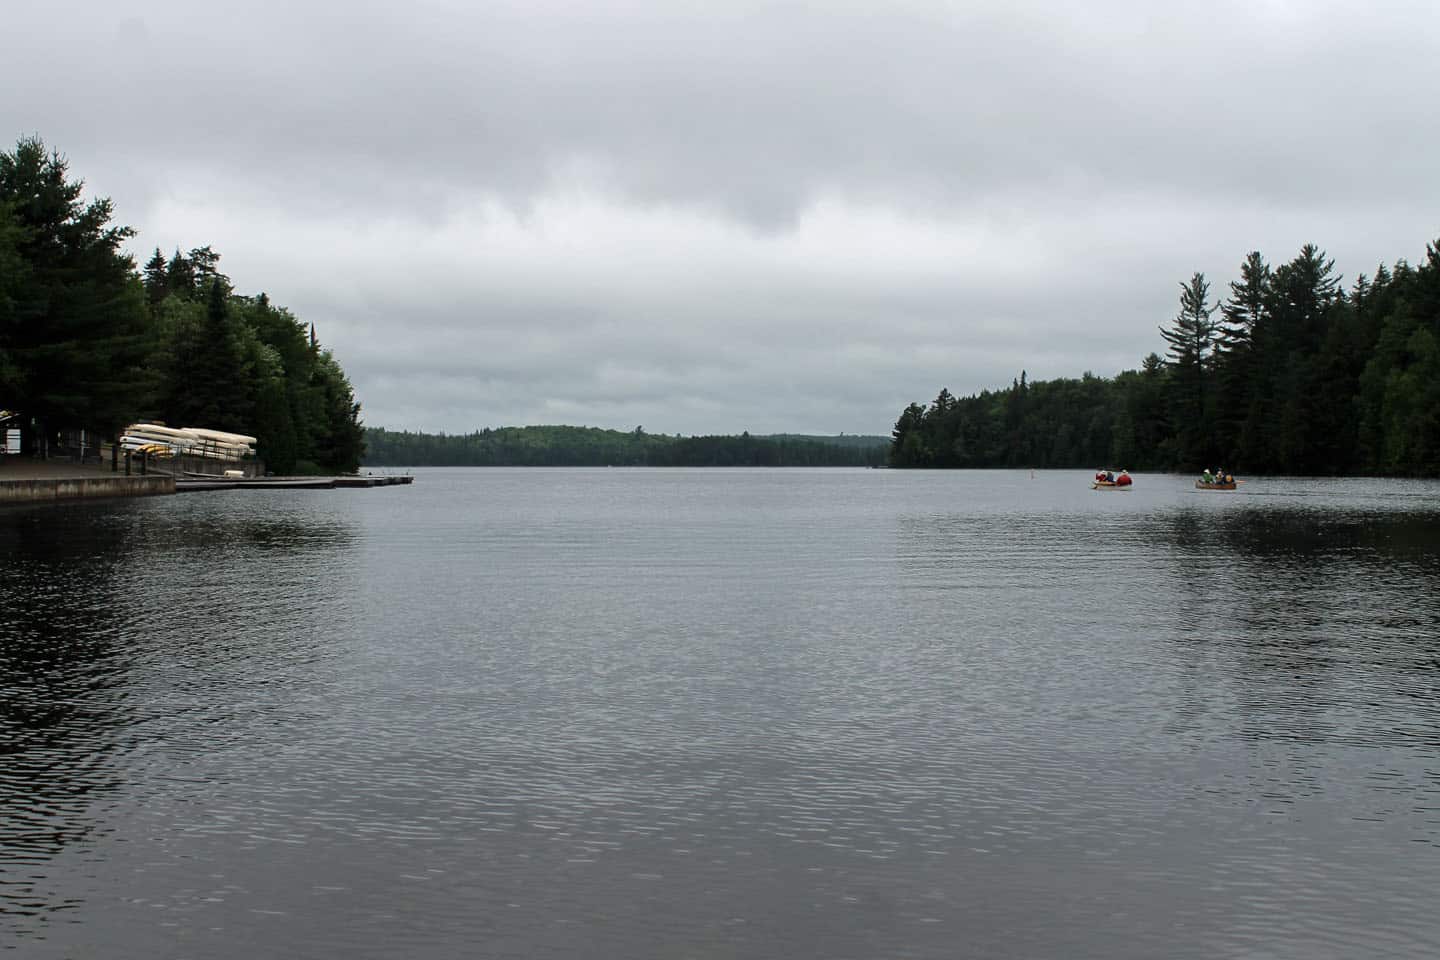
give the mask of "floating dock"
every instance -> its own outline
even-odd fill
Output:
[[[335,478],[335,486],[341,488],[353,488],[383,486],[406,484],[411,484],[414,478],[410,475],[366,475],[364,476],[345,476]]]
[[[192,476],[174,479],[175,492],[198,492],[219,490],[308,489],[363,488],[413,483],[413,476],[407,475],[319,477],[266,477],[250,478],[198,477]]]

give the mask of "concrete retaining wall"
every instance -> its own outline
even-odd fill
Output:
[[[175,482],[173,476],[130,476],[116,475],[90,478],[34,478],[0,481],[0,504],[8,504],[111,497],[145,496],[175,493]]]

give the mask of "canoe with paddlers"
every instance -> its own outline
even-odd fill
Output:
[[[1236,477],[1222,469],[1211,470],[1206,469],[1195,482],[1196,489],[1207,490],[1235,490],[1237,485]]]
[[[1092,482],[1092,489],[1097,490],[1107,489],[1120,490],[1130,489],[1133,484],[1127,469],[1123,470],[1117,475],[1107,470],[1101,470],[1096,472]]]

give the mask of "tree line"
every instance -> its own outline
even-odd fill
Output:
[[[647,433],[640,426],[629,432],[577,426],[530,426],[480,430],[460,435],[433,434],[366,428],[366,464],[373,466],[881,466],[885,463],[888,440],[883,437],[814,437],[791,435],[763,436],[675,436]]]
[[[1224,295],[1217,298],[1202,272],[1182,284],[1176,317],[1160,330],[1167,352],[1145,356],[1140,367],[1106,379],[1087,372],[1081,378],[1028,382],[1024,372],[1007,388],[956,399],[943,388],[931,404],[910,403],[895,421],[888,462],[896,467],[1066,467],[1193,470],[1208,466],[1259,474],[1440,476],[1440,243],[1428,244],[1423,262],[1416,267],[1403,260],[1358,277],[1347,291],[1330,258],[1314,245],[1305,245],[1293,260],[1272,268],[1258,251],[1246,256]]]
[[[240,296],[218,267],[220,256],[207,245],[165,257],[158,248],[141,271],[121,247],[136,231],[113,223],[113,206],[109,198],[82,201],[83,181],[70,179],[66,158],[30,137],[0,156],[0,406],[20,414],[23,423],[35,424],[25,443],[42,443],[61,429],[82,428],[113,437],[127,424],[145,420],[256,435],[258,454],[273,473],[354,472],[363,452],[363,428],[351,385],[330,351],[320,348],[313,330],[265,296]]]

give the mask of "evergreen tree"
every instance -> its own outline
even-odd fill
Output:
[[[1266,402],[1258,415],[1270,417],[1269,458],[1271,466],[1307,473],[1340,467],[1312,460],[1320,438],[1316,429],[1320,419],[1314,405],[1323,386],[1315,358],[1329,326],[1329,310],[1338,301],[1340,278],[1333,273],[1334,264],[1314,244],[1306,244],[1294,260],[1276,269],[1267,313],[1268,337],[1257,337],[1257,362],[1253,383]]]
[[[1026,371],[1023,371],[1017,381],[1012,379],[1012,387],[1005,399],[1006,446],[1009,452],[1007,463],[1012,466],[1018,466],[1031,462],[1026,435],[1027,403],[1029,391]]]
[[[925,443],[922,433],[925,424],[926,410],[917,403],[911,403],[902,412],[893,429],[890,462],[892,466],[903,466],[907,467],[926,466]]]
[[[320,466],[330,471],[349,473],[357,471],[364,454],[364,432],[360,417],[360,404],[355,400],[351,386],[328,350],[320,354],[313,376],[321,398],[323,415],[320,429],[315,441],[314,456]]]
[[[1428,245],[1426,262],[1416,270],[1400,260],[1389,275],[1378,271],[1366,305],[1384,310],[1377,339],[1359,379],[1358,402],[1362,456],[1369,469],[1385,474],[1440,475],[1440,244]]]
[[[228,290],[231,285],[228,277],[218,272],[219,254],[213,251],[210,246],[206,246],[194,248],[189,251],[188,263],[193,276],[193,286],[199,290],[209,290],[214,281],[221,280]]]
[[[1230,296],[1221,306],[1223,322],[1218,331],[1217,350],[1223,356],[1233,355],[1249,346],[1256,326],[1262,319],[1270,293],[1271,271],[1259,251],[1251,251],[1241,265],[1241,280],[1229,283]]]
[[[147,300],[153,310],[168,294],[168,280],[167,263],[161,252],[157,246],[152,257],[145,265],[143,277]]]
[[[22,388],[22,371],[9,354],[18,323],[19,307],[17,301],[29,279],[29,263],[21,254],[22,227],[16,220],[8,203],[0,202],[0,402],[9,403],[11,397],[17,396]]]
[[[1222,323],[1219,331],[1215,359],[1217,389],[1215,427],[1216,453],[1227,466],[1241,463],[1247,417],[1251,410],[1255,330],[1264,326],[1265,314],[1271,295],[1271,270],[1258,251],[1251,251],[1241,265],[1241,280],[1229,283],[1230,297],[1221,305]]]
[[[195,272],[191,263],[181,253],[177,247],[167,267],[166,288],[169,293],[187,299],[195,298],[197,288]]]
[[[176,367],[171,376],[172,390],[168,413],[178,425],[245,433],[248,429],[253,402],[251,373],[239,334],[231,320],[227,288],[218,280],[211,283],[204,312],[198,323],[192,315],[177,332],[174,353]]]
[[[279,351],[253,338],[250,342],[251,352],[251,367],[255,374],[256,391],[254,405],[253,432],[257,439],[257,454],[270,472],[280,475],[295,474],[299,451],[297,436],[287,396],[285,371]]]
[[[1215,308],[1209,301],[1209,285],[1202,273],[1196,272],[1188,283],[1181,284],[1180,310],[1169,328],[1161,328],[1161,335],[1169,345],[1168,351],[1172,390],[1171,409],[1177,432],[1179,460],[1186,466],[1196,466],[1210,458],[1212,447],[1209,430],[1211,420],[1207,406],[1207,385],[1217,333],[1211,318]]]
[[[69,426],[108,431],[123,423],[143,402],[134,380],[147,352],[148,317],[133,262],[119,247],[134,231],[111,223],[113,208],[108,197],[82,202],[83,182],[68,180],[68,162],[57,152],[49,152],[38,138],[21,139],[12,153],[0,154],[0,204],[8,205],[12,252],[27,264],[8,296],[10,315],[3,348],[9,367],[9,402],[41,424],[42,445],[51,430]]]
[[[1340,277],[1333,272],[1334,262],[1313,244],[1305,244],[1295,259],[1277,269],[1273,278],[1270,311],[1279,326],[1281,338],[1289,349],[1303,351],[1307,345],[1317,345],[1324,332],[1327,311],[1340,295]]]
[[[1310,403],[1304,430],[1307,440],[1298,463],[1298,472],[1331,475],[1356,472],[1359,468],[1357,417],[1359,381],[1365,358],[1362,325],[1357,312],[1351,304],[1339,299],[1331,308],[1326,335],[1310,364],[1311,376],[1309,387]]]

